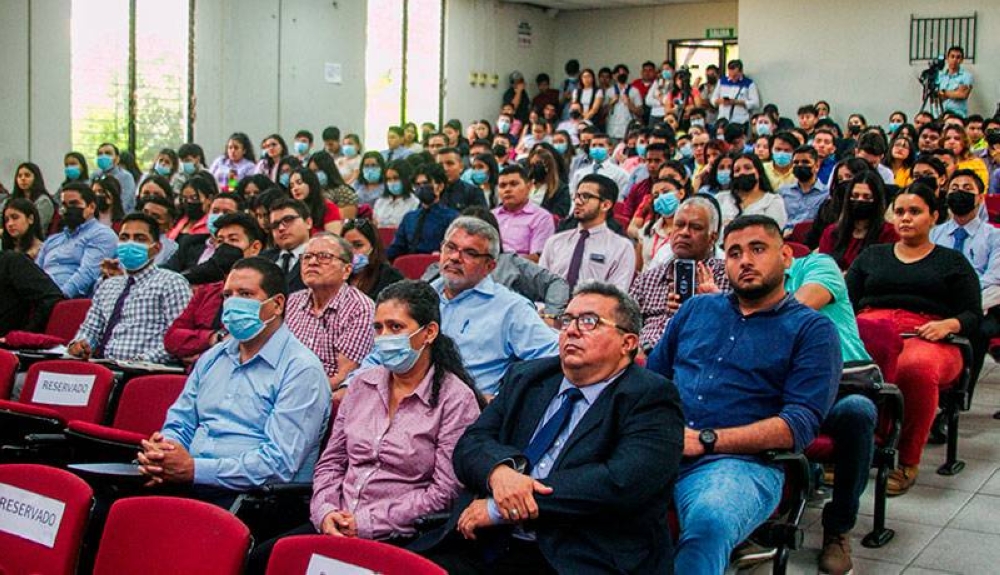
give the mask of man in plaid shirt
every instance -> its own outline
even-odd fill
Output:
[[[164,349],[164,337],[168,328],[186,307],[191,297],[191,290],[187,281],[177,273],[158,268],[153,262],[160,249],[160,232],[158,224],[151,217],[141,213],[133,213],[124,217],[119,235],[118,260],[104,260],[107,265],[122,265],[126,274],[109,277],[99,285],[85,320],[68,348],[70,354],[87,360],[92,357],[129,361],[142,361],[165,364],[176,360]]]
[[[350,244],[335,234],[321,233],[309,240],[301,257],[302,279],[307,288],[289,295],[286,316],[286,322],[293,335],[318,356],[330,381],[331,387],[335,392],[347,377],[372,350],[374,342],[374,302],[362,292],[348,284],[352,269],[352,250]]]
[[[645,271],[635,279],[629,292],[639,305],[643,320],[643,327],[640,334],[640,349],[647,353],[653,348],[662,336],[669,321],[680,307],[680,301],[674,289],[674,262],[678,259],[689,259],[697,261],[697,294],[712,293],[728,289],[729,282],[725,270],[724,260],[713,257],[718,238],[719,213],[709,198],[695,196],[681,204],[674,218],[674,225],[670,241],[673,257],[665,263]]]

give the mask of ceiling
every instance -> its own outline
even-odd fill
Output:
[[[725,0],[501,0],[505,2],[529,5],[541,8],[564,10],[603,9],[659,5]]]

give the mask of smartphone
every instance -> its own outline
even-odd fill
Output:
[[[686,301],[695,294],[697,284],[696,275],[696,261],[688,259],[677,259],[674,263],[674,292],[679,296],[682,303]]]

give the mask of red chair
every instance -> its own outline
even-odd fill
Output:
[[[101,365],[69,360],[49,360],[35,363],[29,368],[24,386],[18,402],[0,400],[0,443],[7,445],[22,444],[25,437],[31,434],[46,434],[61,433],[68,421],[77,420],[98,423],[104,420],[114,383],[114,375],[109,369]],[[54,382],[50,376],[68,375],[76,380]]]
[[[91,299],[72,299],[61,301],[54,306],[47,323],[45,334],[58,337],[66,342],[70,342],[81,326],[91,305]]]
[[[71,575],[77,573],[80,548],[93,504],[93,492],[86,482],[69,472],[49,466],[25,464],[0,465],[0,492],[10,501],[22,495],[18,492],[10,493],[14,488],[63,503],[61,517],[54,527],[54,533],[36,533],[34,540],[12,534],[8,526],[0,530],[0,573],[13,574],[28,573],[42,575]],[[51,541],[43,538],[52,537]]]
[[[439,256],[435,254],[408,254],[396,258],[393,262],[393,266],[399,270],[405,278],[416,280],[420,279],[428,267],[439,260]]]
[[[304,535],[283,538],[275,545],[267,566],[266,575],[300,575],[306,572],[312,561],[323,565],[324,560],[344,563],[386,575],[444,575],[446,571],[429,560],[404,549],[380,542],[355,538],[340,538],[321,535]]]
[[[812,227],[813,220],[800,222],[793,227],[792,232],[787,239],[788,241],[803,244],[805,244],[805,239]]]
[[[1000,221],[1000,195],[994,194],[985,195],[985,202],[990,222],[996,222]]]
[[[162,427],[168,410],[180,395],[186,382],[186,376],[164,374],[137,377],[128,381],[120,397],[114,419],[110,427],[91,422],[75,420],[69,422],[65,432],[73,448],[76,461],[131,462],[140,446],[140,442]]]
[[[785,243],[792,248],[793,256],[797,258],[806,256],[810,254],[812,250],[807,246],[803,244],[796,242],[792,241],[788,241]]]
[[[238,575],[243,571],[251,540],[248,528],[222,508],[190,498],[156,497],[134,497],[118,500],[112,506],[99,544],[93,575],[122,575],[126,574],[169,575],[183,573],[187,575]]]
[[[627,230],[630,223],[631,223],[631,219],[627,215],[615,213],[614,218],[617,222],[622,228],[623,230]]]
[[[393,243],[397,229],[398,228],[392,227],[378,227],[378,233],[380,240],[382,243],[383,249],[389,246]]]
[[[15,381],[16,373],[19,363],[18,357],[14,354],[5,350],[0,350],[0,399],[6,400],[9,399]]]

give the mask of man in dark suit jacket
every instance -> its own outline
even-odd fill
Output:
[[[524,362],[511,368],[499,394],[457,444],[452,459],[458,479],[471,490],[458,498],[447,526],[415,542],[411,548],[426,555],[453,573],[672,573],[672,546],[667,524],[667,508],[683,445],[683,420],[676,389],[667,380],[633,364],[642,316],[631,298],[613,286],[593,283],[581,286],[557,323],[560,327],[560,357]]]
[[[301,276],[300,257],[305,250],[305,245],[311,236],[312,221],[308,207],[300,201],[290,198],[283,198],[272,203],[269,216],[271,232],[276,247],[261,251],[260,256],[276,263],[283,271],[290,293],[305,289]]]

